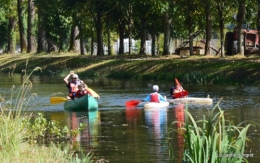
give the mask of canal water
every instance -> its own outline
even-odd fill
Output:
[[[100,99],[98,99],[99,107],[98,111],[86,112],[68,112],[63,110],[63,103],[55,105],[51,105],[49,101],[50,96],[58,96],[65,97],[68,93],[62,78],[52,76],[40,76],[34,75],[30,78],[32,82],[32,88],[28,95],[32,94],[32,100],[25,109],[33,112],[43,112],[48,119],[57,121],[62,125],[68,126],[72,129],[77,128],[80,123],[86,124],[86,126],[80,135],[70,142],[73,149],[93,153],[93,159],[107,161],[114,163],[119,163],[148,162],[155,163],[162,162],[166,163],[170,162],[169,153],[168,136],[172,128],[178,128],[178,124],[171,125],[173,121],[182,120],[184,105],[171,105],[167,108],[161,109],[126,108],[125,102],[131,100],[143,100],[152,90],[152,84],[158,84],[160,88],[159,92],[163,95],[169,96],[169,89],[174,83],[168,82],[117,80],[105,79],[107,78],[91,79],[81,77],[89,86],[100,95]],[[213,100],[213,105],[205,105],[195,104],[187,106],[193,117],[199,119],[209,111],[221,98],[220,107],[225,111],[226,119],[231,120],[236,125],[242,122],[250,121],[259,124],[260,122],[260,116],[259,112],[260,106],[260,87],[253,86],[231,85],[183,85],[184,88],[189,91],[189,97],[206,97],[209,95]],[[251,162],[258,162],[260,158],[259,148],[260,130],[258,125],[250,128],[247,136],[251,140],[246,148],[245,154],[251,154],[247,159]],[[13,87],[17,88],[21,86],[22,76],[18,74],[11,76],[0,72],[0,95],[6,99],[10,98]],[[175,152],[180,153],[183,142],[178,137],[174,137],[176,144],[173,145]]]

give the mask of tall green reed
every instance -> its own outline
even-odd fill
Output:
[[[225,118],[224,111],[220,109],[219,103],[210,111],[209,111],[208,115],[199,120],[195,120],[195,119],[188,110],[187,105],[184,111],[185,113],[185,122],[174,121],[172,124],[181,123],[183,126],[177,129],[173,129],[172,131],[182,136],[184,141],[182,162],[189,163],[233,163],[248,162],[244,156],[244,152],[247,139],[248,140],[246,135],[249,128],[251,124],[242,123],[235,125],[230,121]],[[176,154],[173,148],[173,145],[170,141],[170,155],[172,159],[172,162],[176,162]]]

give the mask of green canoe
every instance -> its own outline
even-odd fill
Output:
[[[95,98],[88,94],[89,95],[86,95],[80,98],[68,101],[67,100],[64,104],[64,109],[70,111],[90,111],[97,110],[98,108],[98,104]]]

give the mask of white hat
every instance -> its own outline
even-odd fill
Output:
[[[73,78],[77,78],[78,80],[78,75],[77,74],[73,74],[72,77]]]
[[[153,91],[158,92],[159,88],[159,86],[157,85],[153,85]]]

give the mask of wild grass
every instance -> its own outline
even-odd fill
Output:
[[[2,97],[1,97],[0,128],[0,162],[9,163],[15,162],[20,163],[25,162],[32,163],[36,162],[43,163],[47,162],[52,163],[62,162],[63,163],[72,163],[91,162],[92,155],[90,153],[78,155],[73,151],[69,148],[60,148],[56,145],[54,143],[50,143],[48,146],[44,145],[41,146],[30,142],[35,142],[29,140],[37,140],[39,139],[67,137],[68,133],[70,133],[70,136],[74,136],[79,133],[80,128],[74,131],[70,131],[66,126],[62,128],[58,128],[56,122],[47,122],[47,121],[40,112],[37,117],[33,120],[32,117],[26,114],[26,109],[28,105],[33,98],[36,94],[28,95],[32,86],[32,83],[29,79],[30,75],[35,71],[41,70],[38,66],[28,75],[25,72],[24,80],[21,86],[17,89],[13,85],[11,92],[10,99],[6,100]]]
[[[234,163],[247,162],[246,158],[244,154],[245,147],[247,140],[247,132],[251,124],[242,123],[235,125],[230,121],[225,118],[224,111],[219,108],[219,102],[209,113],[200,120],[195,120],[195,119],[188,110],[186,105],[185,112],[185,121],[183,122],[176,121],[172,124],[182,123],[182,127],[181,127],[176,130],[173,129],[172,131],[178,134],[182,137],[184,141],[182,162],[187,163]],[[176,153],[173,149],[172,143],[170,143],[170,153],[172,160],[172,162],[176,162]]]

